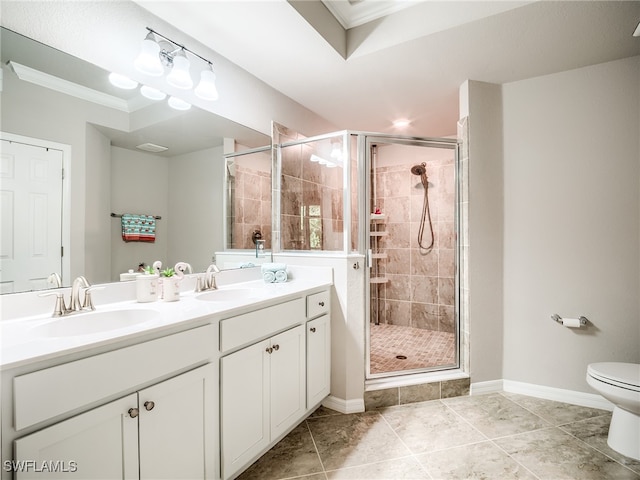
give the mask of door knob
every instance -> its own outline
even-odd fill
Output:
[[[155,404],[153,401],[146,401],[144,404],[144,406],[147,411],[151,411],[154,408]]]
[[[138,408],[130,408],[128,411],[129,416],[132,418],[136,418],[139,414],[139,412]]]
[[[273,348],[269,347],[267,347],[266,350],[267,353],[271,354],[273,352]]]
[[[316,332],[316,327],[311,327],[310,330],[313,334],[314,333]]]
[[[277,351],[278,349],[279,351],[279,345],[277,344],[273,346],[273,350]]]

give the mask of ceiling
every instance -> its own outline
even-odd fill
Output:
[[[388,132],[425,136],[443,136],[455,134],[458,115],[458,93],[460,85],[467,79],[501,84],[628,57],[640,54],[640,37],[631,36],[640,20],[640,1],[465,1],[291,0],[233,1],[227,0],[167,1],[135,0],[143,7],[219,53],[273,87],[342,129]],[[393,128],[392,122],[400,118],[411,120],[410,126],[402,130]]]

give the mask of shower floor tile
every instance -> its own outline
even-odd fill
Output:
[[[398,325],[380,324],[370,324],[370,372],[374,374],[455,365],[455,333],[441,332]]]

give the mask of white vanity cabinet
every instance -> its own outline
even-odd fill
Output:
[[[217,325],[208,325],[135,345],[16,376],[13,381],[15,439],[11,467],[16,479],[36,478],[41,479],[66,478],[98,479],[217,479],[218,475],[216,448],[217,444],[218,406],[217,392],[218,380],[216,364],[210,362],[217,343]],[[6,474],[7,464],[3,454],[3,466]]]
[[[84,479],[196,479],[213,478],[214,464],[208,464],[204,446],[213,440],[213,432],[207,427],[214,413],[207,406],[207,400],[213,396],[214,365],[208,364],[130,395],[28,435],[15,441],[15,459],[26,466],[28,461],[34,461],[34,468],[16,472],[16,479],[36,478],[40,479],[61,478],[65,473]]]
[[[330,326],[329,315],[323,315],[323,316],[307,322],[306,328],[307,354],[307,404],[310,406],[316,405],[322,401],[330,392]]]
[[[273,439],[279,436],[304,415],[306,409],[305,398],[305,349],[304,328],[299,326],[221,358],[221,418],[223,478],[228,478],[265,449]]]
[[[330,318],[330,291],[326,290],[321,292],[306,296],[307,322],[306,326],[307,356],[307,405],[311,407],[318,404],[330,393],[331,341]]]
[[[39,478],[48,479],[75,476],[88,479],[108,478],[137,479],[139,470],[138,451],[138,422],[127,414],[128,409],[137,403],[136,394],[125,397],[26,436],[15,441],[14,456],[15,479]]]
[[[307,324],[309,298],[319,294],[326,300],[330,294],[326,291],[221,321],[220,339],[222,355],[220,362],[221,398],[221,452],[222,478],[226,480],[235,476],[282,437],[311,412],[329,394],[329,379],[330,359],[328,299],[322,316]]]

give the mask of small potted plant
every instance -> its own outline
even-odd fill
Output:
[[[159,294],[159,284],[157,271],[151,266],[145,266],[143,269],[143,274],[136,277],[136,281],[137,301],[143,303],[156,301]]]
[[[164,301],[175,301],[179,300],[179,296],[180,294],[179,290],[180,278],[176,276],[176,271],[172,268],[166,268],[160,272],[162,279],[162,292]]]

